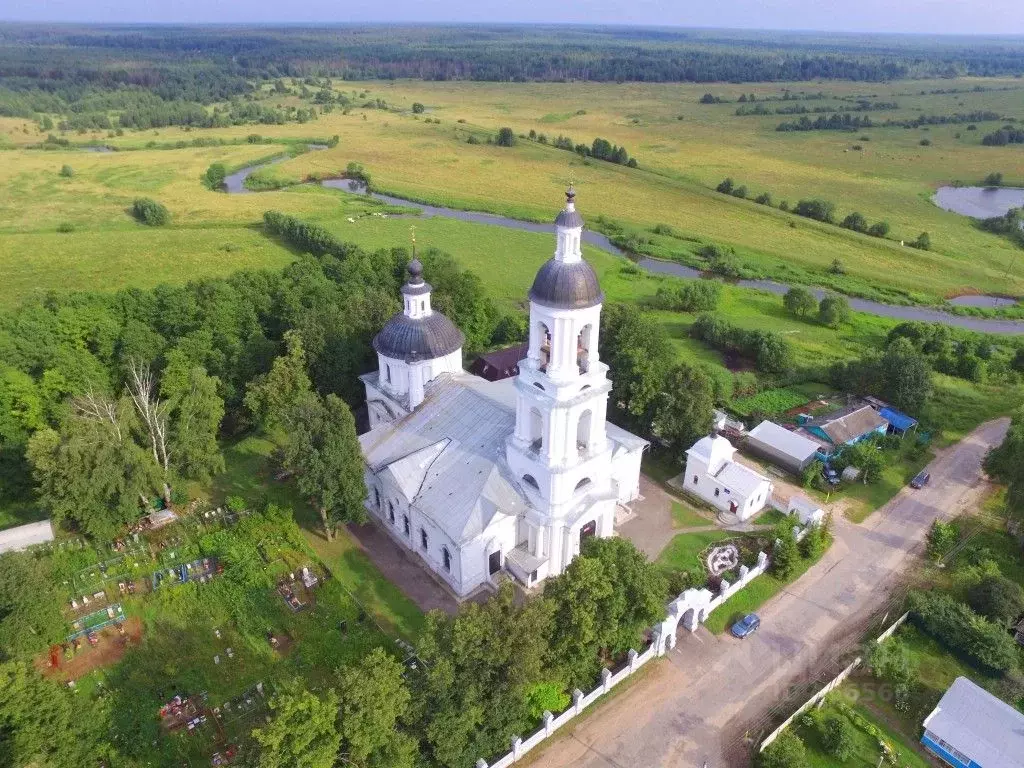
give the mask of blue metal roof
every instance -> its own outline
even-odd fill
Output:
[[[887,407],[880,410],[880,415],[896,429],[902,431],[906,431],[919,423],[916,420],[892,408]]]

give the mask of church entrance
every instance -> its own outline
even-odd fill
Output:
[[[596,521],[590,521],[581,527],[580,532],[580,544],[581,550],[586,540],[595,536],[596,536]]]
[[[490,554],[489,559],[489,575],[493,575],[501,569],[501,552],[499,550]]]

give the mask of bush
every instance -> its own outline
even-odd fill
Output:
[[[922,232],[914,242],[910,243],[910,246],[921,250],[930,250],[931,244],[930,237],[928,232]]]
[[[1000,172],[994,172],[987,175],[982,183],[987,187],[998,187],[1003,185],[1003,174]]]
[[[170,215],[168,209],[160,203],[149,198],[138,198],[133,202],[132,211],[133,216],[139,221],[149,226],[163,226],[170,222]]]
[[[848,300],[844,297],[834,294],[829,294],[822,298],[820,303],[818,312],[819,320],[824,324],[830,327],[835,328],[849,321],[851,310]]]
[[[884,221],[880,221],[871,225],[867,230],[867,234],[874,237],[884,237],[890,232],[890,227],[888,223]]]
[[[716,191],[726,194],[731,194],[734,187],[734,182],[730,177],[726,177],[716,188]]]
[[[993,575],[985,578],[969,590],[967,596],[968,603],[975,612],[1004,627],[1011,627],[1024,613],[1024,590],[1015,582],[1001,576]]]
[[[748,193],[747,187],[743,185],[734,188],[731,193],[732,196],[745,199]]]
[[[782,580],[786,580],[792,576],[799,564],[800,558],[800,551],[792,529],[795,524],[793,518],[788,517],[773,528],[773,534],[776,540],[770,562],[771,570]]]
[[[959,539],[959,528],[953,523],[948,523],[935,519],[927,535],[926,552],[934,560],[938,561],[951,551]]]
[[[864,216],[858,212],[852,212],[843,219],[840,226],[858,232],[863,233],[867,232],[868,227],[867,222]]]
[[[421,103],[415,101],[412,105],[412,112],[415,114],[422,114],[425,110],[425,106]]]
[[[70,165],[64,164],[59,171],[59,175],[64,178],[72,178],[75,174],[74,169]]]
[[[822,724],[821,729],[822,742],[826,752],[833,757],[840,761],[845,761],[851,756],[854,746],[854,741],[851,726],[841,717],[833,715],[826,718]]]
[[[922,146],[930,146],[932,142],[931,141],[931,140],[927,138],[924,138],[920,140],[919,145]]]
[[[755,197],[755,202],[759,204],[770,206],[772,205],[772,198],[771,193],[765,192]]]
[[[757,756],[757,763],[760,768],[808,768],[808,760],[804,743],[796,734],[787,729],[782,732],[766,749]]]
[[[75,231],[75,227],[72,223],[68,222],[62,222],[56,226],[56,231],[59,233],[70,233]]]
[[[479,139],[474,135],[470,134],[467,139],[465,143],[475,145],[480,143]]]
[[[978,615],[967,605],[946,594],[938,592],[912,592],[910,598],[910,607],[912,619],[921,629],[940,640],[949,647],[995,674],[1001,674],[1018,668],[1019,656],[1015,640],[1003,627]]]
[[[206,171],[203,178],[204,183],[210,190],[220,190],[225,180],[227,173],[226,167],[221,163],[214,163],[209,166]]]
[[[800,286],[794,286],[787,291],[783,298],[783,305],[789,312],[799,317],[807,317],[818,308],[818,301],[810,290]]]
[[[718,282],[711,280],[696,280],[677,287],[669,286],[660,286],[653,300],[654,307],[660,309],[689,312],[701,312],[714,310],[717,306],[721,295],[721,286]]]
[[[834,221],[834,204],[825,200],[817,199],[806,199],[798,201],[793,211],[798,215],[817,220],[822,222],[831,223]]]
[[[516,135],[511,128],[505,127],[499,129],[495,142],[498,146],[511,147],[515,145],[517,141]]]

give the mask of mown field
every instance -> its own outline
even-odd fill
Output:
[[[983,121],[974,132],[959,124],[914,129],[877,127],[855,131],[778,132],[775,125],[796,115],[735,116],[739,93],[778,99],[787,87],[795,94],[824,92],[829,99],[808,101],[763,101],[764,105],[849,106],[851,97],[898,103],[898,110],[864,112],[875,121],[912,119],[919,115],[989,110],[1010,117],[1024,117],[1024,88],[1018,80],[899,81],[888,85],[855,83],[728,85],[427,83],[411,81],[357,85],[337,81],[335,87],[385,99],[390,110],[355,108],[348,115],[335,111],[309,123],[205,129],[167,128],[108,137],[106,132],[66,135],[72,142],[98,141],[133,152],[107,153],[8,149],[0,175],[0,257],[7,271],[26,258],[27,243],[7,238],[9,233],[53,232],[62,221],[80,228],[66,239],[87,239],[86,230],[132,230],[123,210],[139,194],[155,197],[171,209],[177,228],[252,225],[267,207],[295,213],[341,212],[329,198],[287,191],[231,196],[203,190],[198,177],[214,160],[235,167],[283,148],[259,144],[177,149],[145,149],[200,138],[243,140],[252,133],[284,140],[339,135],[338,146],[297,156],[275,167],[274,175],[302,178],[311,173],[338,173],[351,161],[363,163],[378,188],[433,202],[548,221],[561,202],[560,191],[571,177],[579,186],[581,207],[594,225],[600,215],[638,232],[664,222],[682,235],[735,248],[742,259],[776,273],[788,264],[818,275],[839,258],[852,280],[892,288],[931,301],[965,292],[1021,293],[1024,270],[1011,243],[980,231],[964,218],[938,209],[928,200],[935,186],[953,181],[978,182],[991,171],[1002,171],[1007,182],[1024,182],[1024,155],[1019,146],[982,147],[980,137],[1000,124]],[[886,219],[893,228],[888,240],[873,238],[716,193],[712,188],[727,175],[749,188],[751,197],[767,190],[776,202],[818,196],[836,203],[838,218],[858,210],[870,221]],[[625,146],[641,165],[633,170],[525,140],[510,149],[486,144],[486,137],[505,124],[521,134],[533,129],[553,140],[560,132],[588,145],[597,135]],[[23,147],[45,138],[32,123],[7,118],[0,123],[0,146]],[[159,262],[162,254],[118,237],[108,237],[109,253],[90,254],[102,274],[107,256],[133,248]],[[930,232],[934,250],[926,252],[899,246],[924,231]],[[1015,89],[920,95],[920,91],[977,87]],[[129,281],[137,277],[113,259],[110,275]],[[188,249],[214,255],[218,243],[209,240]],[[700,96],[708,90],[729,103],[699,104]],[[76,168],[72,180],[57,176],[63,163]],[[414,101],[426,105],[422,116],[409,111]],[[281,96],[272,103],[300,103],[295,96]],[[53,250],[53,243],[39,242],[37,250]],[[466,144],[471,133],[485,143]]]

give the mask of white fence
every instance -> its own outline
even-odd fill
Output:
[[[836,688],[862,663],[861,657],[857,657],[832,680],[805,702],[773,731],[764,738],[757,751],[761,752],[766,748],[801,714],[815,705]],[[895,632],[908,618],[910,612],[906,612],[876,638],[876,644],[880,644],[892,636]]]
[[[579,689],[573,690],[571,707],[557,716],[546,710],[540,728],[525,738],[514,736],[511,740],[511,750],[491,763],[481,758],[476,761],[476,768],[506,768],[513,765],[539,744],[652,659],[662,656],[675,647],[677,630],[680,623],[692,632],[707,618],[705,617],[769,568],[769,557],[761,551],[755,567],[740,566],[738,580],[733,585],[723,580],[717,595],[706,589],[688,589],[669,604],[666,618],[652,628],[653,636],[651,645],[641,654],[631,649],[627,655],[627,664],[616,673],[606,669],[602,671],[600,684],[586,695]]]

